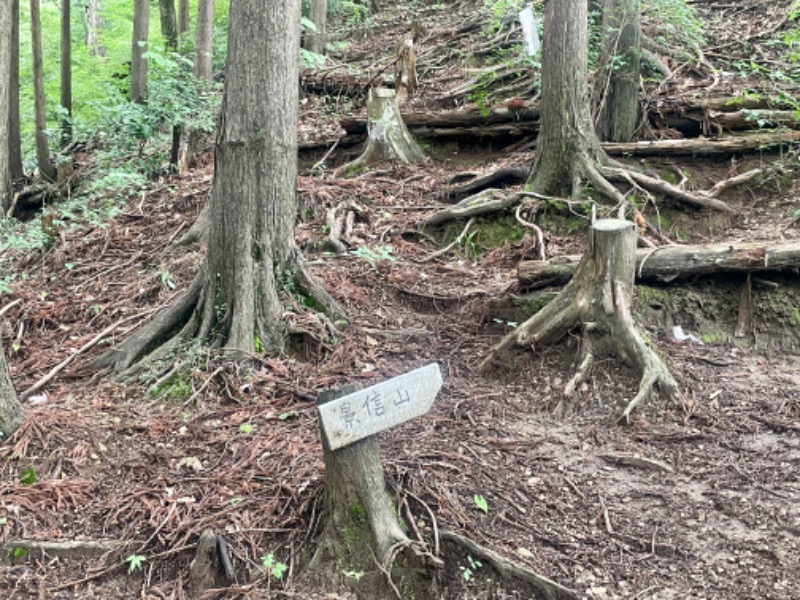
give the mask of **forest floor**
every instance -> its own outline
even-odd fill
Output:
[[[3,256],[3,267],[19,275],[0,307],[20,301],[4,313],[13,379],[21,393],[70,355],[76,360],[43,388],[26,397],[27,419],[16,436],[0,448],[0,540],[84,541],[81,547],[10,556],[0,570],[0,595],[5,598],[181,598],[198,535],[209,527],[226,538],[239,580],[207,598],[352,598],[355,579],[343,576],[341,590],[309,590],[297,573],[320,531],[323,467],[315,401],[318,391],[347,383],[369,385],[437,361],[445,383],[430,413],[379,435],[386,478],[406,518],[430,541],[434,534],[427,507],[435,514],[439,530],[452,530],[589,598],[797,599],[800,586],[800,286],[795,275],[766,274],[753,284],[755,331],[743,339],[734,338],[743,276],[719,276],[638,288],[635,315],[681,385],[681,402],[649,399],[624,426],[617,419],[638,385],[636,374],[615,360],[601,361],[575,397],[565,400],[560,390],[573,373],[580,343],[574,335],[548,348],[515,352],[506,366],[481,376],[476,366],[518,319],[492,313],[489,301],[518,290],[516,264],[535,256],[533,239],[510,218],[481,220],[473,236],[436,261],[421,262],[439,246],[416,232],[419,221],[441,207],[440,194],[459,171],[487,173],[505,164],[531,166],[533,152],[508,152],[489,142],[454,142],[429,148],[434,160],[414,167],[386,165],[349,181],[305,168],[300,178],[299,243],[312,249],[326,238],[326,210],[343,202],[357,217],[346,254],[309,253],[314,273],[346,308],[352,320],[333,341],[290,288],[286,290],[287,314],[305,332],[291,356],[233,363],[216,351],[196,350],[188,373],[172,373],[169,361],[120,384],[89,372],[82,366],[181,295],[202,259],[204,248],[171,245],[195,220],[208,196],[213,177],[211,155],[189,175],[165,177],[128,203],[110,222],[63,229],[44,254]],[[768,175],[723,197],[738,210],[732,217],[660,206],[671,236],[687,242],[798,240],[798,153],[794,148],[726,158],[676,158],[648,161],[656,169],[680,168],[699,189],[751,164],[765,166]],[[428,598],[530,598],[525,587],[502,581],[486,562],[463,577],[475,557],[443,542],[444,569],[432,575]],[[789,3],[743,2],[732,10],[701,3],[709,47],[740,41],[778,24]],[[445,92],[471,78],[461,57],[487,37],[476,31],[452,45],[446,87],[438,69],[421,70],[422,87],[413,108],[456,108]],[[342,57],[356,70],[390,58],[409,23],[392,7],[368,36],[356,36]],[[554,208],[539,213],[548,257],[582,250],[586,223]],[[352,109],[345,100],[306,96],[301,140],[337,138],[336,115]],[[469,2],[420,9],[429,33],[456,29],[477,15]],[[775,83],[726,74],[725,93]],[[270,555],[290,568],[279,582],[264,572],[261,557]],[[709,83],[681,78],[664,95],[684,93]],[[671,325],[679,325],[706,343],[676,342]],[[79,354],[79,350],[116,323],[113,331]],[[146,558],[137,570],[126,559],[134,555]],[[475,495],[486,498],[489,511],[478,510]],[[771,61],[769,44],[753,55]],[[307,167],[320,157],[302,157]]]

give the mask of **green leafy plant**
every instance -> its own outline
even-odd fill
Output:
[[[277,580],[281,580],[283,575],[288,568],[289,567],[285,564],[276,560],[273,553],[270,553],[261,557],[262,566],[269,574],[273,578]]]
[[[129,566],[129,574],[142,569],[143,566],[146,561],[147,560],[145,556],[137,554],[132,554],[125,559],[125,561]]]
[[[378,262],[385,260],[393,262],[397,260],[393,255],[393,248],[390,244],[385,246],[375,246],[373,249],[366,246],[362,246],[350,252],[355,256],[367,261],[372,267],[376,266]]]
[[[682,45],[690,47],[701,46],[704,42],[704,27],[693,6],[684,0],[649,0],[643,4],[644,13],[658,25],[659,34],[657,38],[660,42],[669,44],[676,42]]]
[[[21,470],[19,478],[20,483],[24,485],[31,485],[37,482],[38,478],[36,473],[34,469],[29,467]]]
[[[328,5],[328,9],[330,14],[344,17],[347,26],[354,26],[366,20],[368,16],[368,8],[366,4],[355,0],[329,0]]]
[[[478,560],[474,559],[469,554],[467,557],[467,566],[461,565],[459,567],[460,571],[461,569],[463,579],[466,581],[470,581],[474,576],[477,570],[482,567],[482,563]]]
[[[253,431],[254,427],[251,423],[247,422],[240,424],[239,429],[240,432],[247,435],[251,434]]]
[[[486,514],[488,514],[489,510],[488,502],[486,498],[479,494],[475,494],[474,498],[474,502],[477,508]]]

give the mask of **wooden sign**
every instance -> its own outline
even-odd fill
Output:
[[[414,418],[428,412],[442,385],[442,377],[438,364],[434,363],[378,384],[341,397],[321,405],[318,408],[323,429],[327,438],[330,449],[335,450]]]

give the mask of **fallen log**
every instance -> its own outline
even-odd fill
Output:
[[[655,249],[645,248],[636,250],[636,280],[652,280],[664,282],[691,276],[724,273],[750,273],[764,271],[800,270],[800,241],[785,243],[759,242],[663,246]],[[530,290],[555,285],[562,285],[570,281],[581,259],[581,255],[567,255],[544,261],[521,261],[518,266],[518,277],[522,288]]]
[[[697,110],[719,112],[736,112],[744,109],[751,110],[765,109],[782,110],[791,110],[794,106],[794,102],[790,100],[777,100],[769,90],[762,93],[750,93],[741,96],[717,95],[701,98],[693,97],[689,98],[683,97],[657,98],[651,101],[651,110],[656,109],[663,114],[684,114],[688,111]]]
[[[750,110],[746,109],[734,112],[720,112],[700,110],[691,110],[682,114],[650,115],[650,121],[659,128],[675,129],[688,137],[699,135],[718,135],[725,131],[741,131],[768,128],[777,128],[800,129],[800,120],[795,110]]]
[[[475,109],[459,111],[417,112],[402,113],[402,118],[409,129],[419,128],[438,129],[477,127],[482,128],[494,125],[513,123],[519,125],[536,123],[538,129],[539,109],[534,107],[509,108],[503,107],[496,107],[487,112]],[[350,135],[364,134],[367,130],[367,118],[352,117],[340,120],[341,127]]]
[[[602,148],[610,155],[651,156],[706,155],[733,154],[796,142],[800,141],[800,131],[791,130],[731,136],[717,139],[698,138],[694,139],[676,139],[622,143],[603,143]]]

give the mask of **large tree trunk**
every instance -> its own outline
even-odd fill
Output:
[[[327,0],[310,0],[309,7],[309,20],[313,22],[317,31],[306,31],[303,46],[307,50],[319,54],[324,54],[326,41],[327,7]]]
[[[9,4],[11,13],[10,52],[10,69],[8,109],[8,151],[9,171],[12,182],[24,178],[21,147],[19,87],[20,45],[19,14],[19,0],[11,0]],[[5,114],[0,111],[0,115]]]
[[[175,5],[175,0],[159,0],[159,8],[161,31],[165,47],[167,51],[174,52],[178,51],[178,29]]]
[[[85,38],[86,44],[89,49],[90,56],[102,57],[106,56],[106,48],[100,41],[102,27],[101,0],[87,0],[85,8],[86,13]]]
[[[227,309],[221,320],[229,347],[253,353],[257,337],[270,352],[280,352],[284,346],[283,308],[277,294],[276,280],[285,273],[294,246],[295,194],[297,163],[297,143],[300,1],[296,0],[266,4],[261,0],[241,0],[231,12],[226,81],[222,121],[218,133],[215,158],[216,175],[211,200],[211,225],[205,286],[209,303],[223,304]]]
[[[61,42],[60,65],[60,103],[65,112],[65,116],[61,123],[61,143],[62,147],[66,145],[71,141],[72,135],[71,119],[72,115],[72,80],[71,57],[71,0],[61,0]]]
[[[56,172],[50,156],[49,147],[46,130],[46,121],[45,98],[42,53],[40,5],[40,0],[30,0],[31,37],[33,64],[33,78],[35,113],[35,134],[37,162],[41,175],[45,178],[52,181],[56,180]]]
[[[11,47],[12,8],[10,3],[2,2],[0,6],[0,74],[8,73],[11,68]],[[0,154],[0,220],[4,217],[7,209],[11,202],[11,194],[12,190],[9,163],[9,157],[7,152],[3,151]],[[0,140],[7,140],[9,127],[9,91],[8,86],[1,86],[0,91]]]
[[[4,443],[6,439],[16,431],[21,424],[24,418],[23,409],[17,398],[13,385],[11,381],[2,344],[0,342],[0,443]],[[2,26],[6,23],[4,20],[5,16],[3,12],[9,9],[4,1],[0,7],[0,31],[8,31]],[[2,59],[0,56],[0,67],[3,67]]]
[[[549,195],[566,196],[576,194],[587,163],[600,154],[599,143],[591,127],[587,89],[586,67],[587,63],[587,0],[560,0],[546,3],[542,55],[542,88],[540,128],[535,161],[528,184],[533,192]]]
[[[605,0],[603,11],[604,57],[603,66],[598,76],[595,91],[597,107],[596,132],[602,141],[626,142],[630,140],[638,127],[639,111],[640,59],[641,55],[640,0]]]
[[[215,176],[210,202],[210,230],[206,262],[184,297],[116,349],[99,358],[94,366],[124,369],[162,344],[197,339],[248,353],[263,349],[277,353],[283,351],[287,332],[284,306],[278,295],[278,280],[291,275],[297,285],[338,318],[344,315],[336,303],[312,281],[293,240],[296,210],[297,130],[299,56],[300,0],[266,3],[261,0],[239,0],[231,5],[227,68],[221,121],[215,145]]]
[[[199,0],[197,17],[195,51],[194,74],[198,78],[210,81],[213,75],[213,46],[214,24],[215,4],[214,0]]]
[[[189,0],[179,0],[178,9],[178,32],[179,36],[186,34],[189,30],[190,19],[189,16]]]
[[[147,44],[149,32],[149,0],[134,0],[134,14],[132,42],[130,86],[130,101],[135,102],[141,102],[145,99],[147,84],[147,61],[143,56],[148,50]]]

